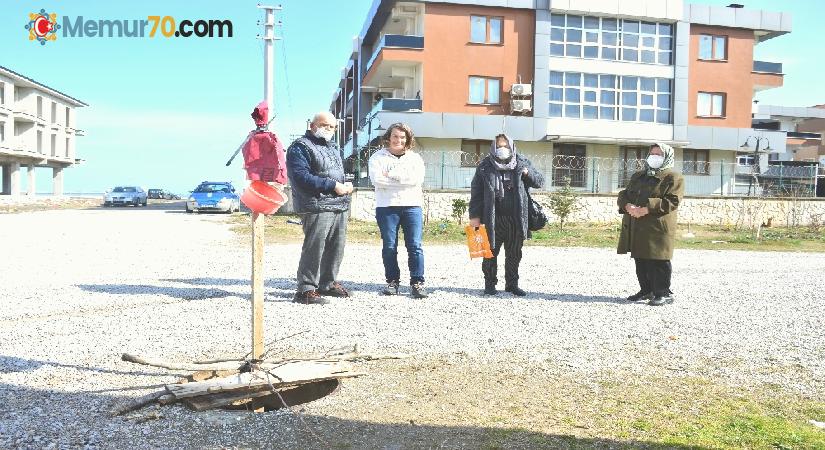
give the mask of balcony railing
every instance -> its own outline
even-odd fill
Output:
[[[765,73],[782,74],[782,63],[777,63],[762,61],[758,61],[754,60],[753,63],[753,72]]]
[[[383,98],[373,107],[373,111],[388,111],[399,112],[415,110],[422,110],[422,99],[410,99],[388,98]]]
[[[399,35],[387,34],[382,37],[372,54],[366,66],[366,72],[369,72],[375,60],[378,56],[383,48],[396,48],[419,49],[424,49],[424,36],[404,35]]]

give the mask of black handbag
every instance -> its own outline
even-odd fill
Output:
[[[529,192],[529,188],[525,187],[525,190],[527,194],[528,204],[528,230],[533,231],[538,231],[544,228],[547,224],[548,220],[539,203],[532,199]]]

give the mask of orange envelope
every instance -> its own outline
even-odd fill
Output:
[[[467,238],[467,244],[471,259],[480,257],[487,258],[491,258],[493,257],[485,225],[481,224],[478,228],[468,225],[465,227],[465,231]]]

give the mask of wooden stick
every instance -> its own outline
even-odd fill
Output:
[[[251,327],[252,349],[251,355],[253,359],[260,359],[264,351],[263,340],[263,318],[264,296],[264,272],[263,268],[264,250],[265,215],[259,213],[253,212],[252,217],[252,305]]]
[[[157,391],[120,404],[110,410],[110,416],[118,416],[141,408],[160,399],[170,393],[165,387],[163,390]]]
[[[187,363],[177,363],[154,359],[141,357],[125,353],[120,358],[124,361],[144,365],[163,368],[169,370],[192,371],[197,371],[210,370],[214,371],[227,370],[238,370],[240,364],[236,363],[197,364]]]

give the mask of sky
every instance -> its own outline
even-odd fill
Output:
[[[263,42],[256,37],[262,32],[263,11],[255,7],[260,1],[158,1],[124,2],[77,0],[71,2],[0,0],[0,65],[81,100],[89,105],[76,111],[76,124],[86,134],[76,141],[77,156],[85,162],[64,172],[65,193],[98,193],[116,185],[133,184],[185,194],[203,180],[230,180],[242,188],[245,176],[240,155],[229,168],[224,164],[254,126],[249,115],[255,105],[263,99]],[[279,3],[283,8],[276,17],[284,23],[275,33],[283,39],[275,43],[275,120],[271,127],[285,142],[305,129],[306,120],[319,110],[327,110],[352,46],[352,38],[360,32],[372,0],[286,0]],[[820,79],[825,70],[825,59],[818,56],[825,39],[820,30],[821,2],[816,0],[757,0],[740,2],[750,8],[789,12],[793,15],[793,32],[757,45],[755,59],[783,63],[784,86],[757,94],[761,104],[804,106],[825,103],[825,86]],[[69,17],[83,16],[85,20],[112,19],[144,19],[149,15],[171,16],[179,23],[184,20],[211,19],[232,20],[233,38],[166,38],[159,36],[152,38],[62,38],[44,45],[29,40],[25,26],[29,13],[41,10]],[[51,192],[51,172],[47,169],[37,169],[37,192]],[[695,0],[691,2],[725,6],[731,1]],[[21,176],[24,192],[28,182]]]

